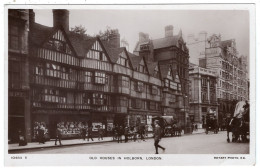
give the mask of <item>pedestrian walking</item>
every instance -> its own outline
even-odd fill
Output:
[[[103,130],[101,126],[98,126],[98,140],[101,140],[99,139],[103,140]]]
[[[92,137],[92,129],[93,127],[91,125],[88,129],[88,142],[90,138],[92,141],[94,141]]]
[[[129,128],[126,126],[124,130],[125,142],[125,143],[128,142]]]
[[[145,135],[145,126],[143,125],[141,125],[139,130],[140,132],[140,136],[141,140],[145,141],[144,137]]]
[[[161,148],[164,152],[166,148],[163,147],[159,145],[160,139],[161,141],[161,135],[162,131],[160,126],[159,125],[159,121],[157,120],[155,120],[154,135],[154,144],[156,152],[155,154],[158,154],[158,148]]]
[[[198,131],[198,126],[199,125],[195,124],[195,130]]]
[[[60,147],[62,145],[61,140],[62,137],[61,128],[58,126],[57,125],[56,132],[55,145],[57,145],[57,141],[59,141]]]
[[[137,139],[138,133],[137,128],[138,127],[133,127],[133,135],[134,143]]]
[[[86,135],[87,131],[85,126],[84,125],[81,132],[82,136],[81,134],[83,140],[85,141],[86,137]]]
[[[145,137],[149,138],[148,137],[148,132],[149,126],[147,125],[145,125]]]
[[[118,126],[117,125],[113,127],[113,140],[117,140],[118,134],[117,135],[118,131]]]

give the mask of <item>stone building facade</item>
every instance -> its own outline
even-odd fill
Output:
[[[190,85],[190,96],[189,94],[190,109],[189,113],[191,120],[193,123],[198,125],[198,128],[203,128],[206,123],[206,117],[207,113],[214,113],[215,116],[218,117],[218,106],[217,99],[216,95],[217,91],[216,72],[211,70],[200,67],[196,65],[190,65],[189,73]]]
[[[236,102],[242,100],[249,100],[248,75],[248,58],[245,56],[239,56],[237,47],[235,39],[226,40],[222,40],[220,35],[213,34],[212,36],[207,36],[207,32],[203,32],[199,34],[199,38],[194,38],[194,35],[188,35],[188,44],[190,52],[190,57],[197,60],[196,64],[203,68],[216,72],[217,88],[217,96],[219,107],[219,122],[222,122],[222,119],[226,117],[226,113],[233,113]]]

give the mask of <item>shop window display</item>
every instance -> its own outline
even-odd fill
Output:
[[[59,122],[58,125],[61,129],[62,134],[65,138],[67,137],[71,137],[75,136],[80,135],[81,131],[81,130],[84,126],[86,127],[88,126],[87,122],[70,121],[69,121],[65,122]]]

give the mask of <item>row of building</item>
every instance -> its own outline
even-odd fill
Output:
[[[209,111],[216,111],[220,126],[223,123],[227,113],[233,113],[237,101],[245,100],[249,100],[249,93],[248,58],[245,56],[240,56],[236,47],[236,43],[235,39],[225,40],[221,40],[221,35],[214,34],[210,36],[207,35],[207,32],[203,31],[199,33],[197,38],[192,34],[188,35],[187,41],[187,45],[189,49],[189,54],[191,58],[190,69],[190,114],[195,116],[194,122],[205,123],[204,116]]]
[[[122,125],[137,126],[141,124],[147,124],[151,126],[152,116],[173,115],[184,128],[186,120],[183,95],[188,95],[188,72],[189,58],[187,48],[182,38],[181,32],[174,37],[171,27],[166,29],[166,37],[158,40],[150,40],[145,34],[141,33],[136,51],[138,55],[128,52],[125,47],[120,47],[120,35],[118,30],[111,30],[106,36],[98,37],[90,37],[86,35],[75,33],[69,30],[69,10],[53,10],[53,27],[49,27],[35,23],[35,15],[33,10],[9,10],[9,38],[8,59],[9,65],[8,72],[9,80],[8,111],[9,123],[8,127],[10,141],[16,141],[18,129],[24,130],[28,141],[35,139],[38,125],[43,124],[49,132],[50,138],[54,137],[57,124],[61,125],[63,129],[63,135],[68,138],[78,136],[81,126],[93,126],[94,132],[98,125],[103,127],[106,135],[112,134],[113,125]],[[188,106],[188,99],[185,104]]]
[[[166,115],[174,116],[175,120],[184,128],[192,122],[204,125],[206,113],[212,111],[216,113],[217,117],[227,112],[219,104],[221,98],[225,103],[227,99],[232,100],[248,99],[244,75],[245,71],[241,69],[241,62],[232,63],[236,55],[230,54],[230,48],[223,47],[224,43],[220,39],[216,45],[205,49],[206,56],[200,60],[200,64],[197,66],[190,63],[189,59],[191,55],[185,42],[181,31],[175,36],[171,25],[165,27],[165,37],[158,39],[150,39],[148,34],[139,32],[139,39],[132,54],[124,47],[120,47],[120,35],[117,29],[111,30],[101,37],[91,37],[84,34],[79,34],[69,30],[69,10],[53,10],[53,27],[48,27],[35,22],[35,15],[32,9],[23,9],[13,10],[9,9],[8,14],[8,138],[12,143],[18,140],[17,134],[19,130],[23,131],[28,141],[36,140],[37,125],[42,124],[47,130],[50,138],[54,138],[57,125],[61,125],[64,138],[70,138],[77,137],[82,126],[93,126],[93,132],[100,126],[105,130],[105,135],[111,135],[114,125],[121,125],[138,126],[146,123],[151,131],[152,117]],[[227,89],[231,83],[237,87],[233,90]],[[214,59],[218,60],[217,65],[212,65]],[[234,45],[232,42],[225,45]],[[218,75],[219,72],[226,75]],[[184,132],[190,132],[186,128]]]

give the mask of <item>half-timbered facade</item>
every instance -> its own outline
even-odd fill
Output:
[[[49,138],[54,138],[57,125],[62,128],[62,133],[64,138],[75,138],[79,136],[80,131],[83,126],[90,128],[91,125],[95,136],[98,126],[101,126],[107,136],[112,135],[112,130],[115,125],[123,126],[127,125],[132,126],[148,125],[148,129],[151,130],[152,120],[152,116],[172,115],[179,119],[184,125],[183,100],[182,102],[183,89],[182,80],[176,67],[178,66],[166,64],[165,65],[144,56],[138,56],[127,51],[125,47],[120,47],[118,40],[120,36],[117,30],[111,32],[107,38],[95,37],[79,34],[69,31],[68,18],[69,14],[67,10],[53,10],[54,20],[54,27],[49,27],[35,23],[34,14],[33,10],[28,10],[29,14],[27,20],[30,28],[28,34],[24,39],[20,45],[28,45],[28,52],[23,54],[27,54],[26,61],[23,65],[19,65],[12,61],[11,48],[17,44],[13,40],[15,37],[15,30],[9,33],[9,43],[13,43],[9,51],[9,104],[13,105],[14,103],[11,97],[19,93],[12,93],[16,86],[23,84],[23,95],[27,95],[26,101],[27,105],[21,105],[24,111],[21,125],[26,133],[28,141],[35,140],[38,126],[42,125],[46,128]],[[12,115],[9,115],[10,125],[14,122]],[[26,75],[24,74],[16,78],[17,74],[26,71]],[[27,68],[27,71],[18,69],[19,67],[23,68]],[[16,110],[9,108],[9,113]],[[19,79],[23,81],[12,82]],[[9,126],[11,130],[13,126]]]

